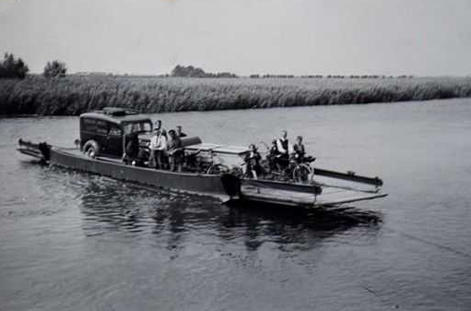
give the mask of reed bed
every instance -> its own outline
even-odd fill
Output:
[[[70,76],[59,79],[48,79],[33,75],[23,80],[0,80],[0,115],[32,114],[43,115],[78,115],[84,112],[110,106],[131,108],[144,113],[173,112],[178,111],[239,109],[326,105],[379,103],[384,102],[411,101],[465,97],[471,97],[471,78],[388,78],[384,79],[318,78],[263,78],[258,79],[244,78],[185,78],[118,76]]]

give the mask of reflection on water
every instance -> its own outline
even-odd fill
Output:
[[[104,181],[100,179],[88,183],[83,189],[80,207],[84,215],[83,224],[84,233],[89,236],[112,233],[118,230],[140,234],[167,235],[167,249],[180,249],[185,242],[185,236],[202,231],[206,234],[227,242],[242,240],[247,250],[256,250],[266,241],[276,243],[281,251],[288,249],[292,246],[298,249],[310,249],[326,238],[345,233],[354,227],[363,235],[374,236],[381,226],[382,218],[380,213],[358,210],[352,207],[313,210],[261,208],[255,204],[240,203],[235,206],[226,206],[209,198],[167,191],[149,190],[133,184],[124,184],[108,180]]]

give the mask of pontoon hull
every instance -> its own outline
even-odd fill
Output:
[[[330,186],[326,184],[303,184],[270,180],[259,180],[240,178],[229,174],[223,175],[207,174],[184,172],[182,173],[128,165],[123,164],[119,159],[100,158],[92,159],[86,156],[77,149],[70,149],[51,146],[45,143],[37,144],[21,141],[19,151],[24,154],[38,158],[42,161],[61,167],[94,174],[105,176],[119,180],[137,183],[154,187],[170,189],[213,196],[225,201],[235,200],[257,202],[288,207],[314,208],[330,206],[385,197],[386,195],[379,192],[379,188],[375,191],[361,191],[350,188]],[[355,175],[323,170],[317,170],[321,173],[326,172],[327,177],[341,180],[350,179],[354,182],[373,184],[377,186],[383,182],[377,178],[369,178]],[[336,176],[331,176],[334,172]]]
[[[91,159],[83,155],[77,150],[69,150],[55,147],[51,147],[49,163],[57,166],[94,174],[105,176],[119,180],[138,183],[155,187],[162,188],[179,190],[215,196],[222,199],[230,199],[221,181],[221,177],[217,175],[200,174],[192,173],[180,173],[162,170],[126,165],[117,161],[104,159]]]

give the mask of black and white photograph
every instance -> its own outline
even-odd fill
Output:
[[[378,311],[382,310],[471,311],[471,0],[0,0],[0,311],[312,311]]]

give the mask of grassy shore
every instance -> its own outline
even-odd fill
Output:
[[[471,78],[385,78],[381,79],[321,78],[261,78],[257,79],[243,78],[184,78],[117,76],[71,76],[61,79],[46,79],[36,75],[22,80],[0,80],[0,115],[22,115],[27,114],[50,115],[77,115],[83,112],[108,106],[128,107],[146,113],[199,110],[197,111],[213,110],[327,105],[426,100],[465,97],[471,97]]]

